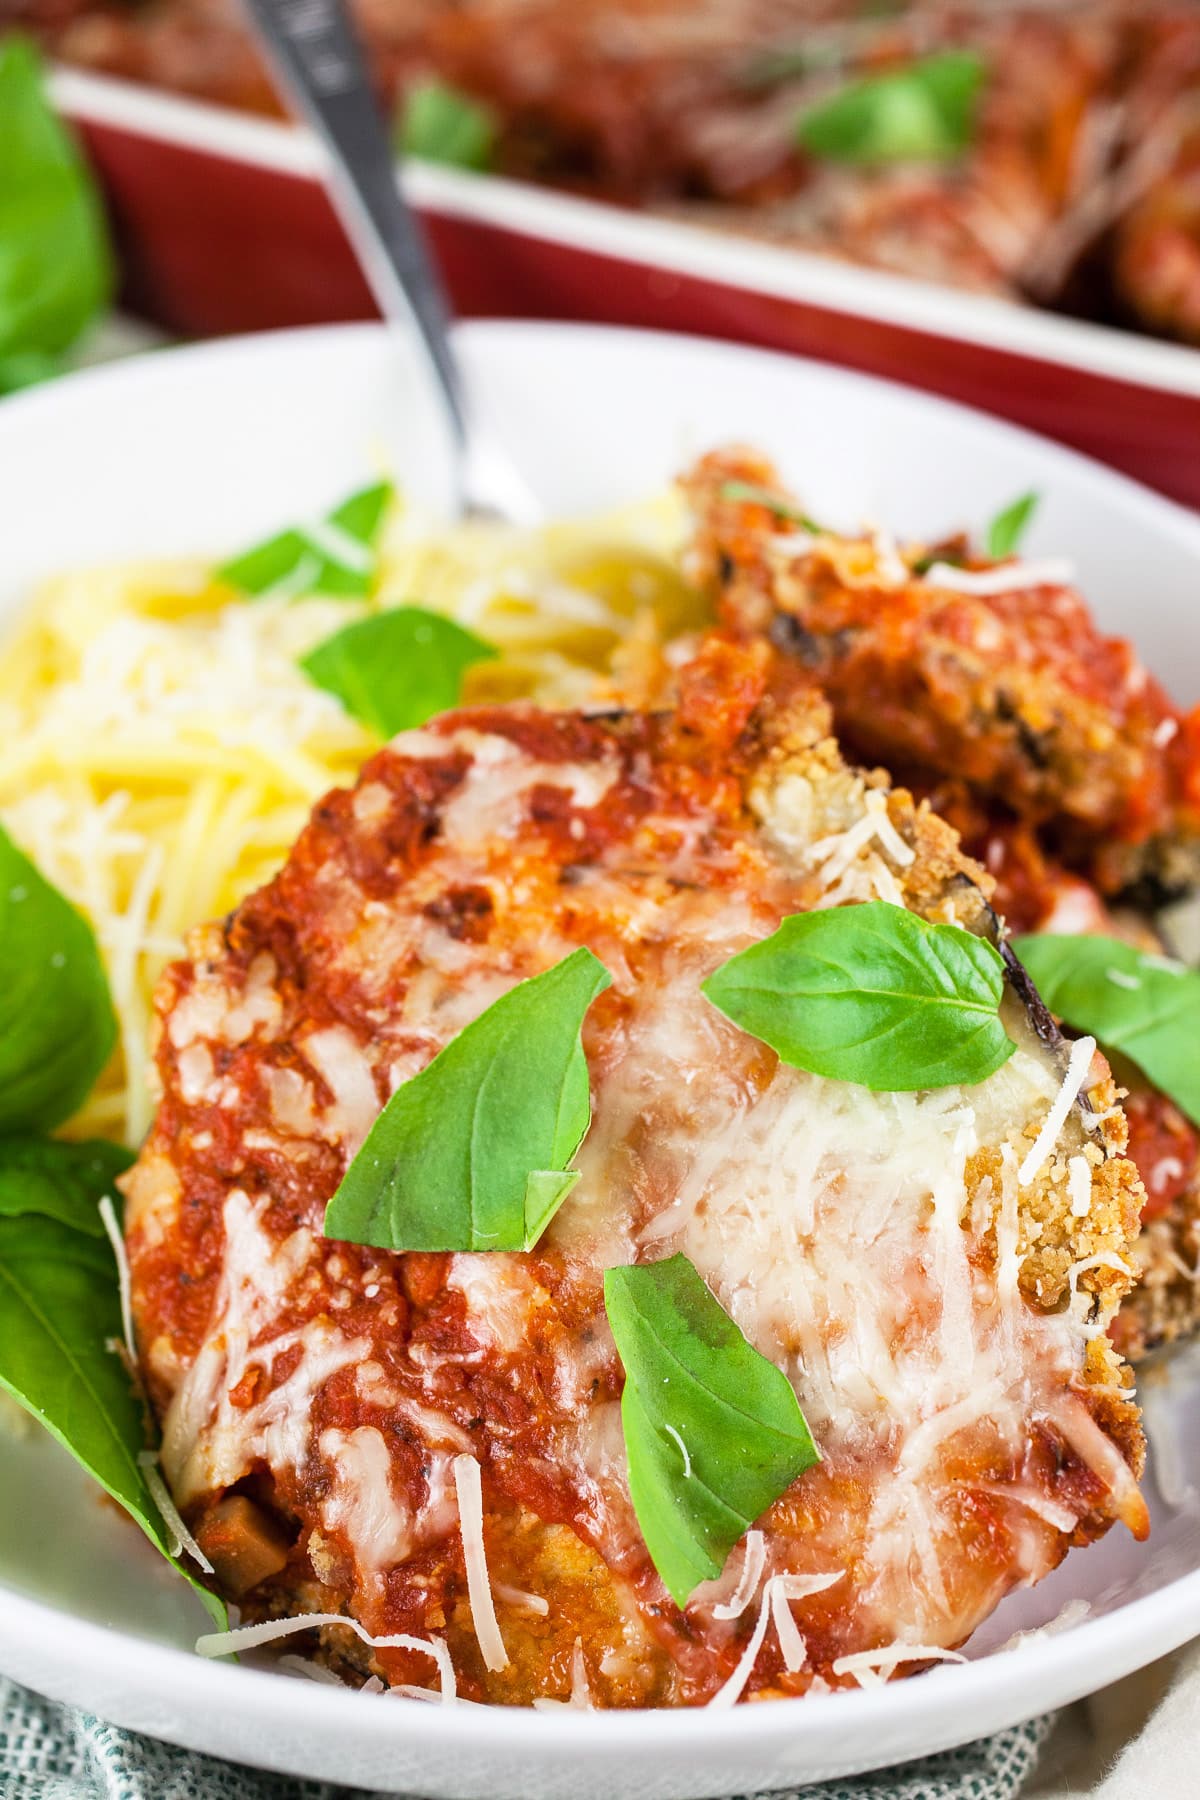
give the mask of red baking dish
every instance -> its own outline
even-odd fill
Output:
[[[406,170],[406,188],[426,222],[460,313],[589,320],[686,330],[815,356],[968,402],[1077,447],[1191,505],[1200,506],[1200,351],[746,239],[496,178],[421,165]],[[322,187],[322,150],[305,131],[105,78],[59,69],[54,76],[55,99],[80,132],[104,182],[125,262],[128,304],[177,333],[205,335],[372,316],[374,308]]]

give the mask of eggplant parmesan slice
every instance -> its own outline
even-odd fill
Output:
[[[1149,675],[1126,640],[1103,636],[1059,566],[971,557],[963,543],[905,550],[880,533],[851,539],[796,527],[802,510],[789,500],[772,465],[753,452],[736,449],[704,457],[685,482],[695,513],[694,569],[717,593],[723,622],[743,635],[765,634],[795,658],[830,701],[839,738],[851,752],[931,781],[952,780],[1041,833],[1059,859],[1083,872],[1106,895],[1149,883],[1162,892],[1185,891],[1200,882],[1200,708],[1184,715]]]
[[[680,673],[669,709],[585,715],[517,705],[455,712],[400,737],[318,807],[283,871],[224,924],[199,930],[158,991],[158,1117],[126,1187],[133,1302],[144,1380],[164,1428],[163,1467],[181,1510],[249,1620],[313,1611],[351,1616],[372,1636],[406,1633],[450,1654],[462,1695],[513,1704],[586,1696],[601,1706],[680,1704],[807,1691],[917,1669],[959,1646],[999,1600],[1120,1520],[1144,1534],[1139,1419],[1104,1327],[1130,1279],[1127,1258],[1142,1198],[1107,1066],[1033,1028],[1015,991],[1002,1015],[1018,1047],[1004,1068],[975,1087],[892,1095],[802,1074],[725,1019],[699,992],[709,971],[798,911],[879,897],[980,933],[994,930],[986,876],[927,806],[842,762],[823,703],[768,646],[712,638]],[[533,1253],[400,1254],[323,1238],[324,1207],[387,1096],[501,993],[586,943],[614,977],[584,1023],[594,1102],[577,1185]],[[652,1567],[630,1503],[620,1413],[622,1374],[602,1305],[604,1269],[684,1251],[743,1332],[792,1379],[822,1453],[681,1611]],[[337,1624],[320,1628],[321,1653],[400,1684],[431,1685],[435,1664],[421,1647],[367,1647]]]
[[[1200,1133],[1175,1104],[1126,1059],[1119,1059],[1116,1073],[1129,1129],[1127,1152],[1141,1176],[1146,1196],[1139,1235],[1131,1251],[1138,1279],[1112,1323],[1109,1335],[1131,1362],[1200,1328]],[[1123,939],[1152,954],[1171,953],[1152,919],[1135,908],[1112,906],[1087,879],[1058,863],[1030,826],[1013,820],[954,780],[922,784],[922,795],[959,833],[964,849],[984,866],[994,882],[992,905],[1013,933],[1037,932],[1108,936]]]

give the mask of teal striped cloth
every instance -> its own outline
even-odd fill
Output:
[[[0,1800],[367,1800],[364,1790],[267,1774],[187,1752],[117,1728],[52,1703],[0,1677]],[[869,1775],[819,1784],[772,1797],[765,1795],[742,1796],[738,1800],[1016,1800],[1032,1773],[1053,1720],[1045,1717],[953,1751]]]

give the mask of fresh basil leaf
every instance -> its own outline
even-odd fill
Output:
[[[50,352],[31,350],[0,355],[0,396],[6,396],[36,385],[60,373],[64,367],[62,354]]]
[[[820,535],[823,528],[809,517],[786,496],[758,484],[735,480],[723,482],[719,490],[719,497],[728,502],[759,505],[780,517],[797,523],[814,535]]]
[[[103,217],[93,182],[71,138],[55,116],[46,95],[38,56],[29,41],[14,36],[0,43],[0,391],[11,391],[55,372],[64,353],[111,298],[112,266]]]
[[[981,57],[970,51],[948,50],[919,59],[906,66],[856,80],[802,114],[797,125],[797,140],[811,155],[832,160],[874,164],[911,160],[948,160],[963,154],[973,141],[977,103],[987,70]]]
[[[289,528],[218,567],[217,578],[252,598],[290,598],[318,594],[339,597],[361,597],[371,592],[377,573],[376,538],[394,492],[391,482],[380,482],[354,492],[321,522]]]
[[[1123,1054],[1200,1126],[1200,973],[1165,958],[1144,954],[1121,940],[1101,935],[1032,934],[1016,938],[1012,946],[1050,1010],[1075,1030],[1095,1037],[1106,1049]]]
[[[106,1063],[116,1041],[117,1025],[101,960],[91,928],[0,828],[0,1134],[46,1130],[63,1122],[82,1104]]]
[[[403,154],[454,167],[478,171],[486,170],[491,164],[497,133],[496,113],[461,90],[432,77],[411,86],[403,102],[397,134],[399,147]]]
[[[684,1255],[676,1255],[662,1262],[607,1270],[603,1285],[608,1319],[625,1371],[622,1416],[632,1500],[651,1560],[680,1607],[700,1582],[718,1577],[730,1549],[791,1483],[820,1457],[787,1376],[749,1343]]]
[[[34,1214],[48,1217],[92,1237],[103,1238],[106,1233],[98,1211],[98,1200],[114,1191],[116,1178],[130,1166],[134,1156],[123,1147],[106,1140],[71,1141],[31,1137],[0,1138],[0,1218]]]
[[[398,1088],[381,1112],[326,1209],[325,1236],[394,1250],[455,1251],[529,1250],[578,1178],[568,1167],[590,1123],[589,1075],[579,1032],[591,1001],[612,983],[607,970],[589,950],[581,947],[540,975],[519,983],[458,1034],[421,1073]]]
[[[1040,495],[1035,491],[1030,491],[1017,499],[993,518],[988,525],[985,540],[985,548],[988,556],[997,559],[1009,557],[1015,553],[1040,501]]]
[[[1003,960],[990,943],[955,926],[929,923],[900,906],[874,901],[788,917],[771,937],[735,955],[704,981],[703,992],[729,1019],[772,1047],[787,1064],[833,1079],[854,1082],[879,1091],[908,1091],[979,1082],[1002,1066],[1015,1049],[997,1015],[1003,989]]]
[[[0,1386],[37,1417],[91,1476],[129,1513],[153,1544],[186,1576],[219,1626],[227,1620],[224,1605],[202,1588],[169,1552],[167,1533],[137,1459],[144,1445],[142,1408],[119,1356],[107,1347],[121,1336],[121,1313],[110,1244],[47,1216],[31,1213],[21,1217],[0,1217]]]
[[[315,684],[336,696],[349,713],[385,739],[421,723],[460,702],[464,675],[472,665],[499,655],[494,647],[446,617],[413,605],[384,612],[350,625],[322,642],[300,659],[300,665]]]

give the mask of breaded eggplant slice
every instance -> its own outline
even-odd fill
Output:
[[[695,514],[694,567],[700,579],[716,590],[722,622],[741,634],[765,634],[803,665],[831,702],[839,739],[854,755],[881,760],[890,770],[958,780],[1042,830],[1056,855],[1084,871],[1107,894],[1148,882],[1165,893],[1186,890],[1200,882],[1200,709],[1183,715],[1141,665],[1129,642],[1099,633],[1081,596],[1047,565],[994,562],[969,554],[965,544],[898,547],[878,534],[850,539],[798,526],[800,507],[789,499],[772,465],[751,451],[735,449],[706,456],[684,482]],[[765,490],[779,505],[752,497]]]
[[[1138,1279],[1110,1326],[1110,1337],[1130,1362],[1200,1329],[1200,1133],[1168,1096],[1152,1086],[1134,1065],[1119,1057],[1115,1069],[1129,1130],[1127,1154],[1139,1170],[1146,1196],[1140,1231],[1131,1253]],[[991,905],[1012,931],[1115,935],[1150,953],[1167,954],[1170,950],[1152,919],[1131,907],[1111,907],[1093,885],[1049,857],[1030,827],[1015,823],[961,790],[961,783],[936,783],[926,795],[935,809],[958,829],[965,847],[983,864],[995,883]]]
[[[720,1015],[699,990],[709,971],[798,911],[878,896],[981,933],[993,929],[984,876],[932,812],[841,761],[823,701],[788,687],[786,659],[713,639],[681,674],[671,710],[587,716],[517,705],[452,713],[399,738],[318,807],[283,871],[225,924],[201,929],[159,987],[158,1117],[127,1186],[134,1311],[145,1382],[164,1426],[163,1464],[178,1504],[249,1619],[313,1608],[350,1613],[373,1634],[403,1632],[445,1641],[464,1695],[515,1704],[587,1690],[599,1706],[709,1701],[739,1664],[774,1572],[836,1575],[828,1589],[792,1605],[806,1657],[767,1628],[744,1692],[748,1696],[853,1683],[864,1664],[904,1674],[964,1640],[1010,1589],[1036,1580],[1119,1518],[1143,1533],[1141,1428],[1103,1327],[1124,1291],[1141,1193],[1101,1058],[1057,1134],[1042,1129],[1063,1084],[1065,1052],[1035,996],[1007,995],[1003,1017],[1020,1048],[997,1074],[973,1088],[886,1095],[796,1072]],[[397,1254],[322,1238],[323,1209],[386,1097],[497,996],[586,943],[614,976],[584,1025],[595,1107],[577,1186],[532,1254]],[[685,1252],[753,1343],[792,1378],[824,1459],[775,1502],[717,1579],[676,1607],[650,1562],[629,1499],[620,1414],[622,1375],[602,1305],[603,1269]],[[487,1565],[507,1662],[486,1667],[470,1610],[453,1470],[462,1455],[481,1466]],[[395,1682],[433,1683],[434,1665],[420,1650],[366,1649],[336,1626],[322,1644]],[[1080,1218],[1067,1197],[1069,1161],[1082,1158],[1091,1202]]]

